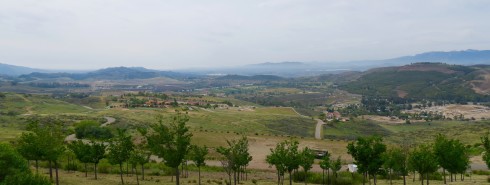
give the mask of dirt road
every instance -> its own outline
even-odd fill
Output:
[[[318,122],[317,123],[315,131],[315,138],[318,139],[323,139],[322,131],[323,129],[323,125],[327,124],[326,123],[319,119],[314,119]]]

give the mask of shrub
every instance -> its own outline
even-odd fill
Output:
[[[102,160],[98,165],[98,172],[101,173],[110,173],[112,169],[112,165],[109,164],[106,160]]]
[[[104,139],[109,139],[113,137],[113,135],[109,129],[105,127],[101,127],[98,125],[100,124],[95,121],[83,121],[79,123],[78,123],[75,129],[75,133],[78,139],[79,138],[85,138]]]

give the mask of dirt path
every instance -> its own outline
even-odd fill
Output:
[[[323,139],[322,133],[323,127],[323,125],[327,124],[326,123],[319,119],[314,119],[317,120],[317,123],[315,131],[315,138],[318,139]]]
[[[111,117],[104,117],[107,121],[99,127],[105,127],[109,125],[110,124],[114,123],[116,120],[115,118]]]
[[[115,118],[111,117],[104,117],[107,121],[100,126],[101,127],[105,127],[110,124],[114,123],[116,120]],[[65,141],[70,142],[75,141],[80,139],[76,138],[76,134],[70,134],[72,135],[68,135],[65,139]],[[88,143],[89,141],[84,139],[81,141]]]

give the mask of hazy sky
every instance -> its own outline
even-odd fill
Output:
[[[414,54],[427,51],[445,51],[469,49],[490,49],[490,1],[486,0],[287,0],[199,0],[191,1],[177,0],[0,0],[0,63],[55,69],[92,69],[113,66],[142,66],[157,69],[171,69],[192,67],[225,66],[267,62],[296,61],[343,61],[365,59],[382,59]]]

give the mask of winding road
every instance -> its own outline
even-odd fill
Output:
[[[105,127],[115,122],[116,120],[115,118],[111,117],[104,117],[107,121],[100,126],[101,127]],[[66,142],[70,142],[78,140],[78,138],[76,138],[76,134],[70,134],[72,135],[68,135],[65,139]],[[88,142],[88,140],[87,140],[83,140],[81,141]]]

